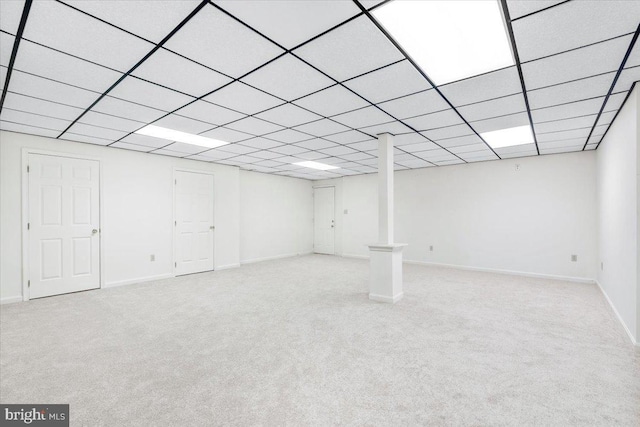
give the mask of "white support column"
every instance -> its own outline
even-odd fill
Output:
[[[369,245],[370,253],[370,265],[371,273],[369,298],[377,301],[395,303],[403,297],[402,282],[402,248],[407,245],[394,243],[394,157],[393,136],[387,133],[378,135],[378,170],[379,228],[378,244]]]

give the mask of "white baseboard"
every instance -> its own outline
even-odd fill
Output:
[[[233,263],[235,264],[230,264],[218,266],[215,267],[214,270],[217,271],[229,269],[237,268],[241,267],[239,263]]]
[[[165,279],[174,277],[173,274],[168,273],[159,275],[142,277],[138,278],[122,280],[118,281],[106,282],[103,288],[107,288],[127,285],[147,282],[152,281]]]
[[[579,283],[594,284],[596,280],[592,279],[568,276],[555,275],[509,270],[496,269],[490,268],[466,266],[462,265],[439,263],[433,262],[409,260],[405,259],[403,263],[409,264],[429,266],[451,268],[463,270],[493,273],[527,277],[549,279],[567,281]],[[343,257],[362,259],[369,259],[368,256],[352,254],[342,254]]]
[[[613,303],[604,289],[601,285],[598,280],[594,280],[600,290],[619,321],[623,327],[631,341],[635,346],[640,346],[640,342],[637,341],[626,324]]]
[[[380,302],[388,303],[392,303],[392,304],[397,302],[403,297],[403,293],[400,293],[391,297],[377,294],[373,294],[369,293],[369,299],[372,300]]]
[[[246,260],[242,260],[241,259],[240,264],[245,265],[243,264],[248,264],[260,262],[273,260],[293,257],[307,255],[311,254],[313,252],[306,252],[304,253],[300,253],[284,254],[273,256],[259,258],[255,258]]]
[[[0,305],[15,303],[24,301],[23,300],[23,298],[20,294],[19,296],[6,297],[0,298]]]

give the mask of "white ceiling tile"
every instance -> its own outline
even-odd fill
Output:
[[[187,154],[186,153],[182,153],[166,149],[160,149],[152,152],[154,154],[169,156],[174,157],[179,157],[181,158],[186,156]]]
[[[593,114],[597,114],[604,101],[604,96],[592,99],[574,102],[572,103],[545,108],[532,110],[531,112],[534,123],[549,121],[581,116]]]
[[[348,154],[344,154],[340,156],[341,158],[349,161],[358,162],[365,160],[371,159],[374,157],[373,156],[367,153],[361,152],[355,152],[357,153]]]
[[[393,116],[399,119],[445,110],[450,108],[444,99],[434,90],[428,90],[423,92],[400,98],[379,104],[379,107]]]
[[[233,122],[229,124],[225,125],[225,127],[247,133],[251,134],[256,136],[266,134],[278,131],[283,129],[283,127],[254,117],[247,117],[240,120]]]
[[[463,122],[459,115],[452,109],[442,111],[419,116],[412,118],[402,120],[408,125],[419,131],[441,128],[463,123]]]
[[[520,113],[480,121],[476,121],[471,124],[475,130],[479,133],[487,132],[495,130],[527,125],[530,125],[529,117],[527,113]]]
[[[370,105],[361,98],[338,84],[329,88],[297,100],[293,103],[318,114],[327,117],[364,107]]]
[[[128,149],[126,150],[139,151],[146,152],[150,151],[150,147],[140,145],[122,142],[117,142],[110,145],[110,147],[115,148]]]
[[[98,93],[78,88],[21,72],[17,70],[13,70],[9,86],[9,91],[43,99],[56,102],[61,102],[65,104],[83,108],[86,108],[99,97]]]
[[[282,146],[273,148],[271,151],[280,153],[286,155],[295,155],[295,156],[299,155],[308,151],[307,149],[300,147],[299,147],[292,145],[284,145]]]
[[[332,119],[347,126],[354,128],[357,128],[390,122],[393,118],[374,106],[370,106],[361,109],[345,113],[332,117]]]
[[[121,142],[124,142],[148,147],[151,149],[155,149],[163,147],[171,143],[172,142],[164,139],[150,137],[145,135],[135,134],[131,134],[121,139]]]
[[[338,134],[334,134],[326,136],[325,139],[342,144],[350,144],[359,142],[368,141],[372,139],[371,137],[361,132],[352,130],[352,131],[343,132]],[[377,141],[375,141],[375,142],[377,146]]]
[[[293,52],[338,81],[344,80],[405,58],[401,54],[376,26],[364,15],[318,38]]]
[[[465,124],[461,125],[456,125],[447,127],[424,131],[422,134],[433,141],[438,141],[444,139],[451,138],[473,134],[473,130]]]
[[[337,146],[337,144],[326,140],[318,138],[308,140],[304,141],[294,144],[297,146],[308,149],[312,150],[316,150],[328,148]]]
[[[113,142],[113,140],[96,137],[68,132],[59,139],[79,142],[88,143],[96,145],[106,146]]]
[[[352,154],[357,152],[353,149],[346,146],[336,146],[334,147],[327,148],[316,150],[318,151],[325,154],[332,156],[339,156],[347,154]]]
[[[479,144],[486,149],[486,145],[482,141],[479,136],[475,134],[470,134],[472,135],[467,135],[458,137],[450,138],[439,141],[438,144],[447,149],[454,147],[467,146],[475,144]]]
[[[489,154],[493,155],[490,149],[485,144],[481,142],[474,143],[469,145],[465,145],[450,147],[446,148],[455,154],[460,155],[464,153],[472,153]]]
[[[199,157],[209,160],[220,160],[227,159],[236,155],[237,154],[221,151],[218,149],[212,149],[198,154]]]
[[[194,0],[168,1],[164,0],[137,0],[115,1],[93,0],[66,0],[67,3],[77,8],[155,43],[159,42],[166,36],[184,19],[195,9],[200,1]]]
[[[3,107],[4,108],[9,108],[56,118],[61,119],[74,120],[85,110],[82,108],[74,107],[35,98],[14,93],[7,93]]]
[[[266,92],[288,101],[299,98],[332,85],[335,82],[313,68],[291,55],[288,54],[281,57],[243,78],[242,81],[247,83]]]
[[[77,122],[66,132],[71,133],[78,135],[82,135],[90,137],[99,138],[108,140],[113,141],[117,140],[127,135],[127,132],[96,126],[89,125]]]
[[[506,156],[510,154],[515,154],[528,153],[532,152],[537,155],[535,143],[530,143],[532,144],[527,144],[500,148],[494,149],[500,156],[504,158]]]
[[[227,15],[208,4],[199,12],[163,46],[230,76],[237,78],[281,54],[283,50]]]
[[[412,153],[432,150],[440,148],[434,143],[426,140],[425,141],[407,145],[401,146],[402,150]]]
[[[614,109],[614,111],[603,112],[598,120],[597,124],[600,125],[610,124],[613,120],[618,111]],[[592,123],[594,119],[595,121],[595,116],[591,116],[592,118]]]
[[[398,146],[403,147],[401,146],[407,145],[414,144],[427,141],[427,140],[424,136],[420,134],[415,132],[403,134],[396,134],[394,137],[394,146]]]
[[[59,132],[65,129],[71,122],[70,120],[60,119],[49,117],[11,109],[4,106],[0,115],[0,120],[17,123],[30,126],[36,126],[51,130],[56,130]]]
[[[222,146],[219,150],[221,151],[238,154],[243,154],[252,153],[258,151],[255,147],[251,147],[242,145],[238,143],[234,143]]]
[[[373,136],[384,133],[388,133],[394,135],[402,134],[406,133],[413,132],[411,128],[402,123],[398,121],[392,121],[386,123],[370,126],[359,128],[359,130]]]
[[[276,141],[260,137],[256,137],[258,138],[253,138],[242,142],[242,145],[255,148],[264,150],[283,145],[281,142]]]
[[[119,79],[122,74],[80,59],[38,45],[25,40],[22,40],[14,66],[18,70],[32,73],[36,75],[101,93],[105,91]]]
[[[534,109],[561,104],[594,97],[606,95],[610,87],[616,73],[612,72],[601,75],[536,90],[529,90],[528,93],[530,108]]]
[[[560,3],[565,0],[507,0],[507,4],[510,14],[512,20],[516,19],[528,14],[533,13],[540,10],[554,5]]]
[[[244,114],[200,100],[198,100],[182,108],[175,113],[176,114],[216,125],[222,125],[239,119],[246,116]]]
[[[123,72],[127,71],[149,52],[153,48],[152,44],[124,32],[58,2],[50,1],[36,1],[31,8],[23,36],[28,39]]]
[[[593,114],[585,116],[544,122],[535,124],[535,130],[538,135],[543,133],[563,131],[565,130],[578,129],[592,126],[596,118],[597,114]]]
[[[627,92],[620,92],[616,93],[612,93],[608,99],[603,111],[614,111],[620,108],[626,97]]]
[[[401,161],[397,162],[398,164],[407,168],[413,169],[418,168],[428,167],[432,166],[432,164],[426,160],[413,158],[415,159]]]
[[[302,43],[359,13],[359,8],[350,1],[315,0],[301,2],[297,1],[273,0],[267,2],[260,0],[246,0],[242,1],[230,0],[223,1],[218,0],[214,2],[227,11],[281,45],[289,49]]]
[[[348,81],[343,84],[373,103],[377,103],[433,88],[408,60],[402,61]]]
[[[525,112],[527,111],[523,95],[521,93],[504,97],[488,101],[481,102],[465,106],[458,107],[457,110],[462,114],[465,119],[469,122],[516,113]]]
[[[0,29],[1,29],[15,35],[18,29],[25,2],[24,0],[3,0],[1,5],[2,11],[0,15]]]
[[[133,72],[132,75],[139,77],[175,90],[180,91],[195,97],[200,97],[232,81],[230,78],[179,56],[164,49],[159,49]]]
[[[275,123],[279,124],[285,127],[292,127],[317,120],[321,118],[320,116],[314,113],[310,112],[292,104],[287,103],[278,107],[265,111],[256,115],[256,117]]]
[[[264,159],[282,158],[284,156],[280,153],[275,153],[267,150],[257,152],[253,153],[252,152],[252,156],[258,157]]]
[[[640,2],[621,0],[610,0],[606,1],[571,1],[538,14],[513,22],[513,29],[521,61],[526,61],[563,51],[576,48],[606,39],[635,31],[640,20]]]
[[[199,146],[188,144],[177,142],[175,142],[165,147],[165,149],[181,153],[188,154],[195,154],[200,153],[206,150],[206,148]]]
[[[153,121],[166,114],[164,111],[149,107],[140,105],[136,103],[114,98],[110,96],[104,96],[91,110],[138,121],[148,123]]]
[[[298,125],[295,129],[302,132],[319,137],[325,136],[350,130],[349,128],[343,125],[332,120],[326,119],[322,119],[299,126]]]
[[[270,134],[269,133],[268,138],[284,143],[290,144],[313,138],[312,136],[290,129],[286,129]]]
[[[216,139],[223,141],[232,143],[252,138],[254,137],[253,135],[223,127],[220,127],[207,131],[201,134],[201,136],[208,137]]]
[[[15,37],[4,33],[0,33],[0,65],[8,67],[10,60],[14,43]],[[29,43],[23,40],[21,43]]]
[[[236,82],[223,88],[204,98],[204,100],[233,110],[247,114],[253,114],[276,106],[284,102],[270,95],[260,91],[240,82]]]
[[[531,90],[542,87],[613,71],[617,71],[626,52],[632,36],[626,36],[558,55],[522,64],[522,68],[527,90]]]
[[[269,168],[274,168],[279,166],[282,165],[282,162],[280,162],[272,160],[263,160],[256,163],[254,164],[257,166],[259,166]]]
[[[590,127],[580,129],[568,130],[556,132],[546,133],[537,133],[537,140],[539,144],[555,141],[566,140],[578,138],[586,139],[589,135],[590,131]]]
[[[614,90],[616,92],[624,90],[629,90],[633,83],[640,80],[640,66],[635,66],[630,68],[625,68],[620,75],[616,83]]]
[[[303,160],[318,160],[323,159],[327,157],[325,154],[313,151],[306,151],[308,152],[294,154],[297,155],[295,156]]]
[[[126,132],[132,132],[144,126],[144,123],[140,122],[113,116],[93,111],[89,111],[79,119],[79,123],[81,123],[118,130]]]
[[[198,134],[214,127],[212,124],[188,118],[174,114],[171,114],[153,123],[153,125],[163,127],[193,134]]]
[[[0,130],[10,131],[15,132],[43,136],[52,137],[54,138],[58,136],[60,132],[56,130],[47,129],[40,127],[23,125],[23,124],[11,122],[0,120]]]
[[[439,86],[439,89],[454,106],[465,105],[490,99],[522,92],[522,88],[517,68],[514,66],[458,81]]]
[[[130,101],[154,108],[169,112],[174,110],[192,101],[193,98],[162,87],[141,80],[133,77],[126,77],[123,81],[116,86],[109,94],[110,96]]]

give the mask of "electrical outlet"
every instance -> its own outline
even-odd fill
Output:
[[[153,262],[155,261],[155,256],[156,255],[152,254],[150,256],[150,261]]]
[[[433,247],[431,244],[429,247],[429,251],[433,251]]]
[[[573,262],[577,262],[578,256],[576,255],[571,255],[571,261]]]
[[[515,170],[518,171],[520,170],[520,164],[515,164]]]

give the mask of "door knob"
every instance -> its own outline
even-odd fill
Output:
[[[92,234],[94,234],[98,233],[98,230],[97,229],[93,229],[92,232]]]

